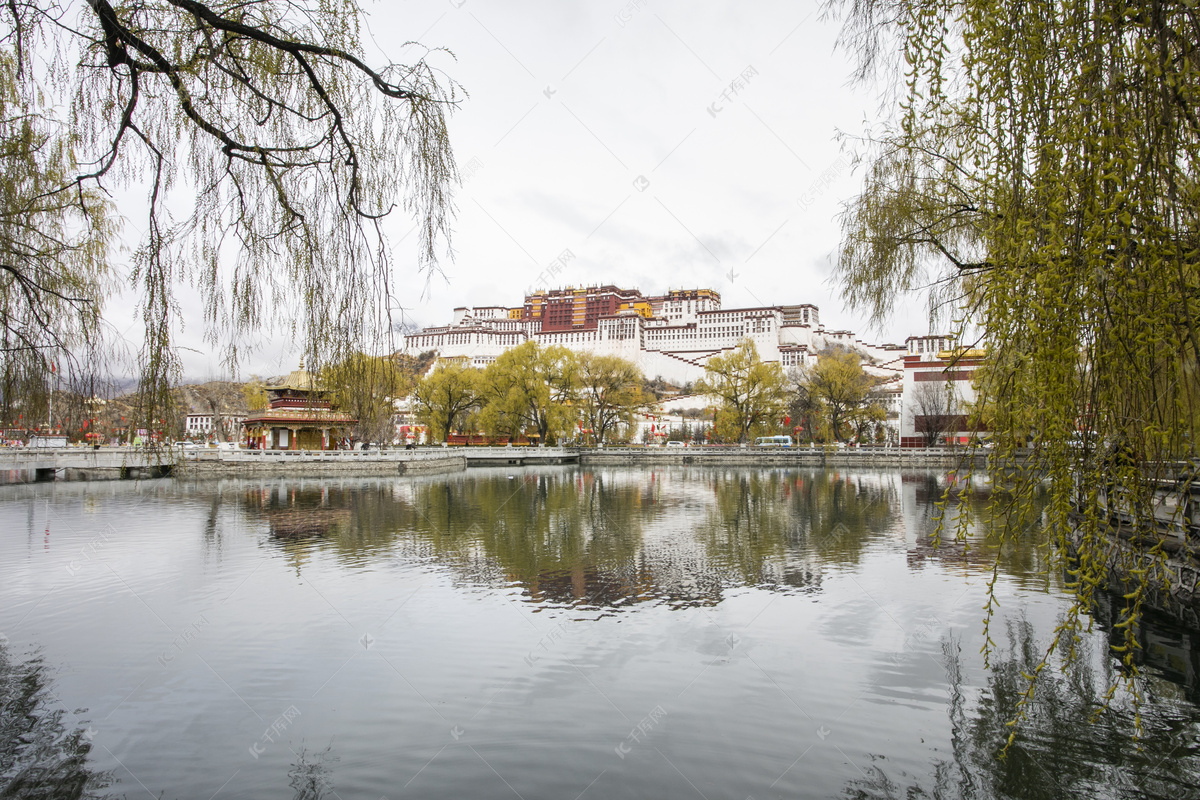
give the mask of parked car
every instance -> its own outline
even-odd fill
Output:
[[[686,443],[682,441],[667,441],[664,445],[668,448],[682,448],[686,447]]]

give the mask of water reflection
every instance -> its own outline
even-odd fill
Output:
[[[669,473],[561,471],[506,475],[473,473],[447,481],[402,485],[266,483],[244,489],[241,507],[253,518],[266,522],[272,543],[289,554],[298,571],[314,551],[327,551],[349,563],[363,565],[381,551],[436,561],[469,582],[493,586],[517,585],[530,603],[590,606],[608,610],[659,600],[675,607],[716,604],[730,587],[743,586],[817,591],[824,565],[854,566],[871,539],[895,529],[898,493],[894,478],[809,471],[701,471]]]
[[[9,647],[0,639],[0,798],[22,800],[96,800],[112,795],[104,790],[119,786],[120,782],[111,771],[96,770],[88,764],[95,732],[86,720],[78,719],[87,709],[66,710],[54,691],[51,669],[42,656],[34,655],[23,660],[13,658]],[[313,754],[302,748],[287,773],[288,785],[294,792],[293,800],[320,800],[335,795],[331,766],[338,761],[331,746]]]
[[[979,532],[968,545],[930,538],[946,476],[929,473],[708,469],[565,469],[472,472],[438,479],[279,480],[54,487],[50,503],[0,506],[0,628],[52,648],[54,663],[68,666],[53,692],[42,661],[14,664],[0,647],[0,796],[91,797],[99,793],[128,767],[164,797],[209,796],[230,779],[221,796],[380,797],[411,780],[414,797],[486,796],[507,791],[498,774],[525,798],[580,795],[621,796],[690,795],[682,774],[708,797],[1181,797],[1200,779],[1200,653],[1194,633],[1148,615],[1139,633],[1146,735],[1141,754],[1129,744],[1131,710],[1124,704],[1094,726],[1084,722],[1121,666],[1107,652],[1113,609],[1097,608],[1082,662],[1046,677],[1011,756],[995,760],[1024,681],[1067,602],[1045,564],[1037,533],[999,551]],[[979,665],[979,611],[997,554],[1003,605],[992,634],[1003,646],[990,673]],[[283,745],[251,761],[245,747],[271,714],[295,701],[305,710]],[[644,748],[613,752],[635,721],[660,704],[671,711]],[[101,709],[103,732],[91,741],[55,697]],[[206,628],[166,665],[154,658],[180,629],[203,614]],[[128,529],[110,533],[88,562],[78,556],[105,522],[129,518]],[[335,741],[345,760],[301,745]],[[972,495],[962,508],[978,512],[987,498]],[[7,792],[17,775],[42,781]]]
[[[22,660],[14,659],[4,642],[0,640],[0,798],[43,798],[50,800],[102,797],[101,791],[114,783],[112,773],[91,769],[87,762],[92,747],[91,732],[84,721],[75,721],[83,708],[70,715],[54,695],[49,670],[44,660],[38,655]]]
[[[1200,632],[1189,630],[1157,611],[1147,609],[1135,632],[1138,648],[1134,655],[1134,660],[1139,669],[1150,667],[1154,674],[1178,686],[1190,703],[1200,705]],[[1124,632],[1114,628],[1113,624],[1120,619],[1126,602],[1123,598],[1112,594],[1100,593],[1094,614],[1097,624],[1106,634],[1110,645],[1122,647],[1125,643]],[[1118,662],[1118,667],[1124,670],[1124,665]]]
[[[1178,798],[1194,796],[1200,771],[1200,751],[1196,739],[1198,717],[1195,706],[1180,700],[1196,691],[1193,683],[1185,689],[1154,672],[1139,680],[1144,699],[1141,709],[1142,736],[1138,747],[1132,740],[1135,712],[1129,702],[1117,700],[1109,712],[1090,722],[1120,665],[1100,647],[1083,645],[1081,657],[1069,664],[1059,658],[1056,669],[1043,671],[1030,709],[1006,758],[998,757],[1027,684],[1025,676],[1034,672],[1046,646],[1028,620],[1009,620],[1006,640],[985,677],[983,690],[973,689],[965,668],[961,644],[957,639],[943,640],[942,651],[948,691],[947,713],[951,732],[951,753],[929,753],[929,776],[910,775],[889,766],[884,754],[875,754],[862,779],[849,781],[843,795],[854,800],[898,800],[902,798],[1009,798],[1035,800],[1068,797],[1125,798]]]
[[[338,762],[339,758],[331,754],[332,744],[324,750],[310,755],[303,747],[288,772],[289,787],[294,790],[293,800],[323,800],[331,795],[336,796],[332,779],[332,764]]]

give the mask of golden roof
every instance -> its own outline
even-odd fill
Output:
[[[269,385],[267,389],[290,389],[295,391],[314,392],[324,391],[315,376],[304,368],[302,361],[299,368],[288,374],[281,382]]]

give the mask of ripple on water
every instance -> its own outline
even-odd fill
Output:
[[[1000,700],[1011,695],[1023,651],[1037,652],[1063,607],[1063,595],[1032,573],[1030,553],[1006,554],[1000,572],[997,672],[981,670],[979,618],[991,562],[961,548],[931,549],[928,504],[940,477],[805,470],[584,470],[572,468],[430,479],[63,485],[11,492],[0,503],[0,623],[8,652],[41,647],[61,708],[87,707],[95,741],[89,763],[118,771],[124,795],[140,782],[171,797],[290,797],[288,771],[328,749],[327,774],[340,796],[521,797],[789,797],[886,796],[885,786],[929,794],[940,773],[960,790],[965,776],[994,795],[1024,796],[1016,777],[1038,772],[995,765],[994,748],[1006,733]],[[1121,778],[1176,789],[1199,774],[1191,744],[1198,716],[1188,669],[1175,666],[1171,683],[1151,684],[1145,718],[1155,751],[1181,754],[1158,765],[1130,756],[1120,729],[1076,725],[1087,704],[1061,684],[1023,738],[1024,752],[1070,786],[1097,791]],[[1191,637],[1175,632],[1145,650],[1146,658],[1192,663]],[[1092,684],[1103,686],[1112,670],[1102,651],[1092,665]]]

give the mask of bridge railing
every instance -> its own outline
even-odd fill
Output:
[[[378,450],[355,451],[351,450],[328,450],[324,451],[304,450],[287,451],[283,450],[220,450],[208,449],[179,451],[179,459],[184,462],[259,463],[266,462],[313,461],[336,462],[402,461],[435,459],[457,454],[452,450],[443,449],[409,450],[399,448],[382,451]]]
[[[1186,479],[1179,481],[1160,481],[1147,505],[1125,489],[1102,487],[1097,490],[1100,508],[1107,513],[1111,521],[1126,527],[1131,532],[1142,535],[1149,534],[1161,536],[1174,547],[1183,546],[1190,540],[1194,545],[1200,541],[1200,483]]]

